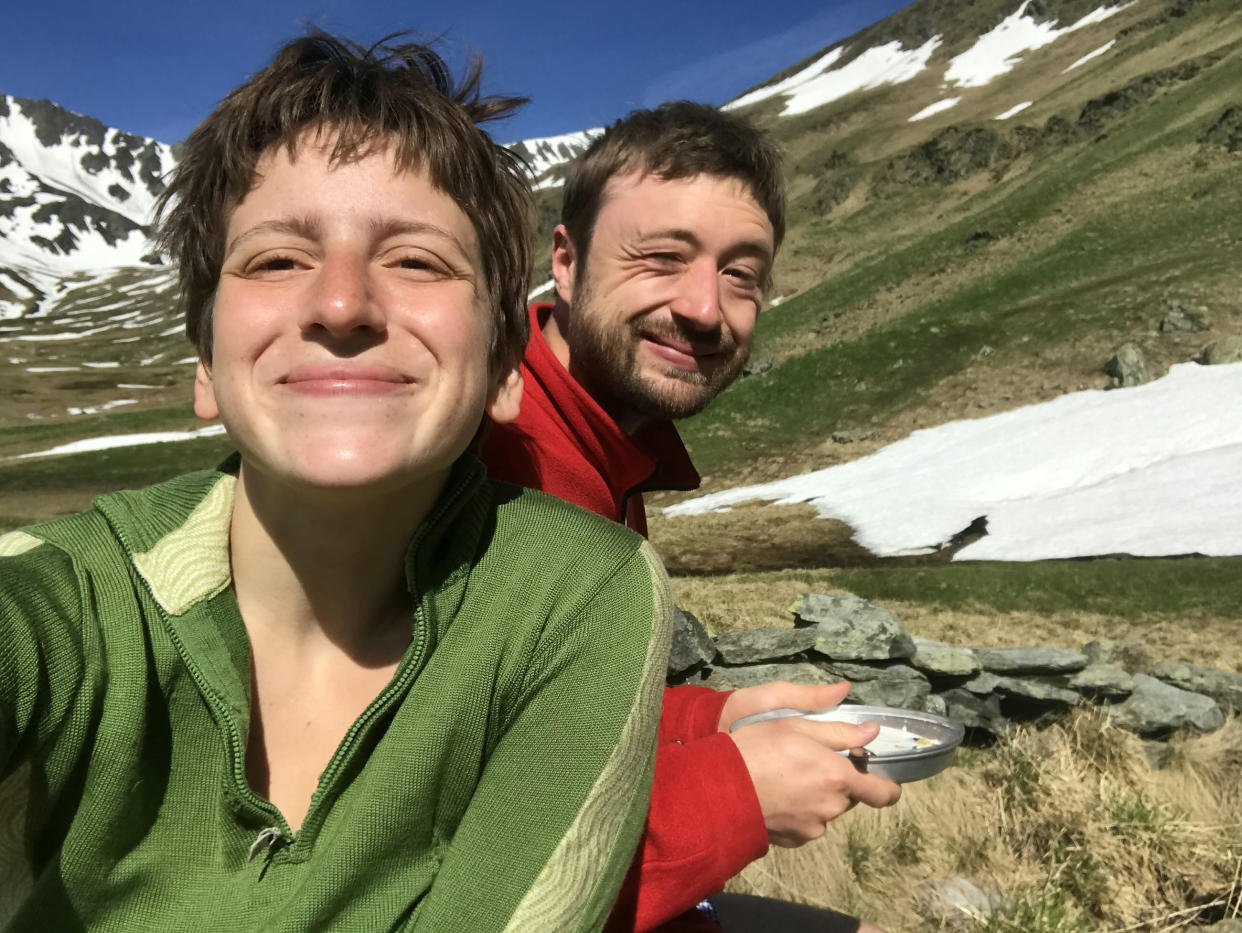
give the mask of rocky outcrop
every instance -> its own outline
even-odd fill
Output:
[[[1144,355],[1137,345],[1127,342],[1119,347],[1103,368],[1105,373],[1112,377],[1112,388],[1134,387],[1146,383],[1151,380]]]
[[[697,683],[720,689],[737,689],[779,680],[808,684],[851,681],[850,703],[913,709],[945,715],[965,725],[974,740],[1005,734],[1015,722],[1043,723],[1077,706],[1092,704],[1102,707],[1116,724],[1150,739],[1162,739],[1183,728],[1207,732],[1220,728],[1228,711],[1242,711],[1242,675],[1174,660],[1153,665],[1144,646],[1107,639],[1092,640],[1079,651],[1050,646],[1002,647],[964,646],[911,637],[893,613],[852,594],[804,594],[791,608],[795,626],[729,631],[712,640],[688,613],[679,612],[669,670],[671,683]]]
[[[1210,344],[1203,352],[1199,361],[1206,365],[1221,365],[1242,362],[1242,336],[1230,336]]]

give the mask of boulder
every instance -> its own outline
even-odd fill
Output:
[[[1159,331],[1163,333],[1188,332],[1199,332],[1206,329],[1206,325],[1201,315],[1192,311],[1179,302],[1166,300],[1165,305],[1165,312],[1158,326]]]
[[[884,666],[872,666],[839,662],[821,662],[818,666],[836,680],[849,680],[852,687],[847,701],[864,705],[921,709],[931,690],[930,682],[923,674],[908,665],[897,663]]]
[[[1032,702],[1041,706],[1071,707],[1077,705],[1081,699],[1077,693],[1065,686],[1063,681],[1051,678],[999,676],[996,679],[996,692],[1005,698],[1012,698]]]
[[[1049,647],[974,647],[973,651],[984,671],[1001,674],[1042,674],[1073,673],[1081,670],[1087,666],[1088,660],[1085,654],[1064,649]]]
[[[1144,672],[1149,669],[1151,662],[1146,648],[1141,644],[1116,641],[1107,637],[1091,641],[1082,648],[1090,664],[1101,663],[1116,665],[1121,667],[1130,674]]]
[[[728,665],[757,663],[791,657],[809,649],[816,642],[817,634],[815,628],[761,628],[726,632],[716,638],[715,647],[722,661]]]
[[[947,880],[923,882],[915,892],[914,901],[916,911],[936,929],[975,929],[976,925],[987,920],[1001,899],[996,891],[983,889],[964,877],[956,876]]]
[[[697,618],[687,611],[677,608],[674,613],[672,642],[668,663],[668,676],[673,677],[693,671],[712,661],[715,654],[715,645]]]
[[[1198,666],[1182,661],[1172,661],[1159,664],[1151,672],[1152,676],[1182,689],[1206,695],[1214,700],[1225,710],[1242,712],[1242,675],[1230,673],[1220,669]]]
[[[1118,664],[1102,663],[1094,663],[1075,674],[1068,681],[1069,688],[1090,699],[1108,699],[1128,696],[1133,691],[1133,676]]]
[[[1242,362],[1242,336],[1230,336],[1210,344],[1203,352],[1200,357],[1200,362],[1207,365],[1219,365]]]
[[[882,660],[911,658],[916,652],[912,639],[898,620],[891,612],[853,595],[837,594],[804,594],[793,608],[797,627],[814,625],[818,636],[811,649],[834,660]]]
[[[1008,724],[1001,711],[999,700],[995,695],[978,696],[962,688],[953,688],[934,695],[945,704],[947,717],[971,729],[981,730],[995,736],[1004,735]]]
[[[1112,388],[1132,387],[1147,383],[1150,379],[1146,361],[1139,347],[1132,343],[1125,343],[1119,347],[1104,366],[1104,372],[1112,377]]]
[[[794,662],[735,667],[715,667],[710,669],[706,677],[697,683],[719,690],[735,690],[763,684],[776,680],[802,684],[821,684],[834,683],[838,680],[815,665],[804,662]]]
[[[1204,144],[1223,147],[1230,152],[1242,151],[1242,106],[1230,106],[1224,111],[1213,125],[1204,134],[1199,141]]]
[[[742,376],[752,376],[761,375],[770,371],[773,367],[773,360],[769,357],[759,357],[751,359],[747,362],[742,371]]]
[[[923,712],[938,716],[944,717],[948,717],[948,708],[947,703],[943,697],[935,694],[931,694],[924,699],[921,709]]]
[[[915,653],[910,662],[912,666],[926,673],[945,676],[970,676],[980,670],[980,664],[973,651],[966,647],[953,646],[940,642],[914,636]]]
[[[999,677],[985,671],[981,671],[961,685],[962,689],[979,696],[988,696],[995,692],[1000,681]]]
[[[1158,738],[1188,726],[1202,732],[1211,732],[1223,726],[1224,715],[1220,707],[1212,698],[1176,687],[1148,675],[1139,674],[1134,677],[1134,690],[1127,700],[1109,709],[1109,715],[1114,724],[1149,738]]]

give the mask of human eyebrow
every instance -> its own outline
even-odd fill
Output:
[[[230,255],[241,245],[251,238],[264,234],[273,233],[287,234],[305,239],[317,239],[323,226],[317,218],[308,216],[276,218],[264,221],[240,233],[227,244],[225,252],[226,257]]]
[[[452,231],[432,223],[401,218],[375,219],[370,224],[371,235],[377,243],[392,237],[409,234],[430,235],[439,239],[446,241],[456,248],[463,256],[469,256],[470,252],[467,245]]]

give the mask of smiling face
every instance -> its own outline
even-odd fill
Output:
[[[325,488],[362,487],[393,488],[442,478],[473,437],[485,410],[502,423],[516,416],[521,382],[516,372],[488,374],[489,318],[476,235],[465,213],[419,171],[397,171],[388,149],[379,147],[353,162],[330,164],[331,138],[304,136],[293,158],[285,147],[266,153],[257,164],[255,184],[231,215],[215,304],[212,364],[199,363],[194,411],[206,419],[221,418],[243,456],[244,469],[285,485]]]
[[[553,269],[559,297],[570,309],[563,332],[548,333],[549,345],[571,372],[626,431],[654,418],[681,418],[699,411],[737,376],[746,361],[774,252],[774,233],[771,221],[740,180],[706,175],[670,180],[635,172],[613,178],[606,187],[584,262],[562,226],[554,234]]]

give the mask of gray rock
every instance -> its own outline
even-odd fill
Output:
[[[727,664],[749,664],[787,658],[807,650],[815,643],[817,637],[815,629],[799,629],[762,628],[727,632],[717,637],[715,645],[722,661]]]
[[[1086,667],[1088,660],[1084,654],[1064,649],[1049,647],[974,647],[973,651],[983,670],[1000,674],[1040,674],[1073,673]]]
[[[1094,699],[1125,697],[1133,691],[1133,677],[1121,665],[1101,662],[1091,664],[1070,678],[1068,686],[1083,696]]]
[[[696,683],[719,690],[741,689],[779,680],[802,684],[815,684],[834,683],[837,679],[809,662],[767,664],[737,667],[713,667],[703,680]]]
[[[1186,332],[1199,332],[1207,329],[1202,316],[1187,308],[1177,301],[1165,300],[1165,313],[1160,322],[1158,328],[1161,333]]]
[[[672,642],[668,664],[668,676],[672,677],[695,670],[712,661],[715,654],[715,645],[699,621],[690,613],[677,607],[674,613]]]
[[[911,658],[915,652],[914,642],[896,617],[891,612],[853,595],[804,594],[794,608],[796,626],[816,625],[817,639],[811,649],[835,660],[878,660]]]
[[[949,676],[970,676],[980,670],[980,664],[973,651],[969,648],[949,645],[941,642],[915,637],[913,640],[917,650],[910,663],[914,667],[927,673]]]
[[[1082,698],[1074,691],[1067,688],[1063,683],[1051,678],[1001,676],[996,678],[996,692],[1002,696],[1035,702],[1041,705],[1071,707],[1077,705]]]
[[[1223,709],[1242,712],[1242,675],[1230,673],[1220,669],[1198,666],[1182,661],[1172,661],[1159,664],[1151,672],[1152,676],[1182,689],[1206,695],[1216,701]]]
[[[938,929],[973,929],[978,922],[987,920],[1000,900],[998,892],[981,888],[965,878],[956,876],[944,881],[929,881],[922,883],[916,891],[914,898],[915,908],[922,917]]]
[[[852,682],[848,701],[864,705],[921,709],[931,690],[930,682],[922,673],[905,664],[891,664],[883,667],[835,662],[818,664],[824,671],[835,679],[844,679]]]
[[[831,438],[835,443],[844,445],[874,439],[878,434],[877,430],[870,429],[847,429],[835,431],[831,434]]]
[[[954,688],[935,695],[944,702],[946,709],[945,715],[969,728],[981,730],[993,735],[1003,735],[1007,728],[1007,722],[1001,711],[999,700],[995,695],[979,696],[960,688]]]
[[[769,371],[773,368],[773,360],[769,357],[756,357],[747,362],[742,371],[742,376],[750,376],[761,375]]]
[[[973,694],[983,696],[991,695],[995,692],[1000,681],[999,676],[986,672],[980,672],[961,685],[963,689]]]
[[[1201,362],[1207,365],[1219,365],[1233,363],[1242,361],[1242,336],[1229,336],[1213,343],[1204,350],[1200,358]]]
[[[1224,715],[1218,704],[1210,697],[1184,690],[1145,674],[1137,674],[1134,679],[1134,690],[1130,697],[1122,703],[1109,708],[1109,716],[1116,725],[1150,738],[1162,737],[1181,728],[1189,726],[1201,732],[1211,732],[1223,726]]]
[[[942,717],[947,717],[948,713],[947,703],[943,697],[934,693],[925,698],[921,708],[923,712]]]
[[[1118,665],[1131,674],[1147,671],[1151,665],[1149,654],[1144,646],[1136,643],[1122,642],[1107,638],[1100,638],[1087,643],[1082,649],[1090,664],[1099,663]]]
[[[1104,366],[1104,372],[1112,377],[1112,387],[1120,388],[1137,386],[1148,382],[1150,378],[1145,359],[1140,349],[1134,343],[1125,343],[1119,347]]]

